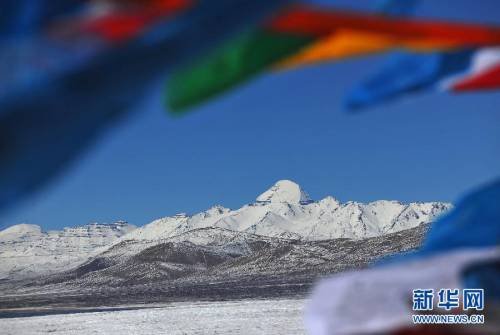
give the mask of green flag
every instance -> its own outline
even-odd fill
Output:
[[[262,29],[258,29],[243,34],[196,62],[174,73],[170,79],[167,89],[167,103],[170,110],[175,113],[182,112],[189,108],[206,101],[215,96],[243,82],[249,78],[260,73],[276,62],[296,52],[313,41],[314,37],[302,35],[269,31]]]

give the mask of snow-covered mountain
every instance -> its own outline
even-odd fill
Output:
[[[0,279],[5,278],[27,277],[59,271],[79,264],[108,246],[120,237],[134,230],[135,226],[120,221],[110,224],[100,224],[96,223],[70,228],[65,228],[61,231],[53,231],[43,232],[40,226],[29,224],[19,224],[0,231]]]
[[[254,203],[246,205],[236,210],[231,210],[218,205],[206,211],[190,216],[185,214],[181,214],[156,220],[122,237],[121,240],[156,240],[165,239],[195,229],[215,227],[270,237],[277,237],[307,240],[324,240],[338,238],[360,239],[379,236],[415,227],[423,223],[428,223],[452,206],[448,203],[434,202],[418,202],[405,204],[397,201],[390,201],[382,200],[369,203],[349,202],[343,203],[332,197],[327,197],[319,201],[314,201],[296,183],[286,180],[281,180],[259,196]]]
[[[112,224],[94,224],[57,231],[42,232],[40,226],[23,224],[10,227],[0,233],[0,278],[20,278],[61,271],[81,264],[91,257],[114,250],[125,257],[131,257],[146,249],[165,242],[173,243],[176,236],[197,236],[195,242],[187,241],[192,244],[207,246],[218,244],[221,237],[220,231],[239,233],[224,241],[223,253],[233,248],[235,254],[241,254],[248,245],[233,241],[236,236],[258,236],[263,242],[270,238],[297,240],[304,242],[345,238],[357,240],[381,236],[413,228],[431,222],[434,218],[450,208],[450,204],[438,202],[416,203],[405,204],[397,201],[382,200],[369,203],[349,202],[343,203],[332,197],[327,197],[319,201],[313,201],[301,187],[292,181],[282,180],[257,197],[255,202],[233,210],[218,205],[195,215],[180,214],[156,220],[140,228],[136,228],[122,221]],[[233,251],[227,253],[232,256]],[[185,233],[195,232],[190,235]]]
[[[280,297],[306,293],[314,281],[323,276],[333,273],[366,266],[377,258],[411,251],[419,247],[430,224],[425,224],[414,228],[381,236],[358,240],[346,239],[336,239],[321,241],[307,241],[270,237],[212,227],[196,229],[164,240],[124,240],[76,267],[47,276],[16,282],[0,282],[0,307],[15,308],[26,306],[61,305],[79,306],[118,305],[172,301],[172,299],[237,299],[253,297]]]

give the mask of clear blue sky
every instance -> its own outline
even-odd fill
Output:
[[[166,115],[161,104],[163,82],[152,88],[151,95],[141,102],[133,116],[110,131],[77,163],[53,183],[0,217],[0,228],[23,222],[38,224],[45,229],[56,229],[95,221],[106,222],[123,219],[140,226],[156,218],[181,212],[196,213],[217,203],[234,209],[252,200],[279,179],[291,179],[297,181],[316,200],[330,194],[342,200],[370,201],[380,199],[395,199],[405,201],[455,200],[465,190],[500,175],[500,93],[470,94],[455,96],[444,93],[431,93],[416,95],[353,115],[342,111],[341,102],[344,95],[354,84],[374,71],[384,58],[377,56],[288,72],[267,74],[232,93],[181,118],[172,118]],[[495,0],[428,1],[423,1],[416,14],[420,16],[500,23],[500,3]],[[373,8],[373,1],[357,1],[357,7],[363,9]],[[329,1],[340,6],[352,5],[352,1]]]

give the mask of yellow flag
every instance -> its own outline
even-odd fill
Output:
[[[399,38],[392,35],[345,29],[341,29],[303,49],[297,53],[287,58],[276,65],[276,69],[288,69],[311,64],[333,61],[345,58],[367,55],[386,51],[390,49],[400,48],[404,48],[419,52],[434,52],[438,50],[444,50],[459,46],[459,43],[447,40],[426,38]]]

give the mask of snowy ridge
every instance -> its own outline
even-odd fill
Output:
[[[94,255],[102,251],[102,247],[107,247],[114,241],[133,230],[135,226],[120,221],[112,224],[102,224],[96,223],[70,228],[65,228],[61,231],[53,231],[43,232],[40,226],[29,224],[21,224],[10,227],[0,232],[0,278],[28,277],[55,272],[79,264]]]
[[[255,203],[246,205],[236,210],[231,210],[220,206],[216,206],[204,212],[191,216],[182,214],[157,220],[122,237],[121,240],[156,240],[165,239],[195,229],[213,227],[271,237],[278,237],[305,240],[323,240],[340,238],[360,239],[379,236],[416,227],[422,224],[431,222],[439,215],[451,208],[451,204],[438,202],[422,203],[418,202],[406,204],[396,201],[388,201],[384,200],[367,203],[351,202],[343,203],[332,197],[327,197],[319,201],[313,201],[296,183],[286,180],[278,182],[257,198]]]

